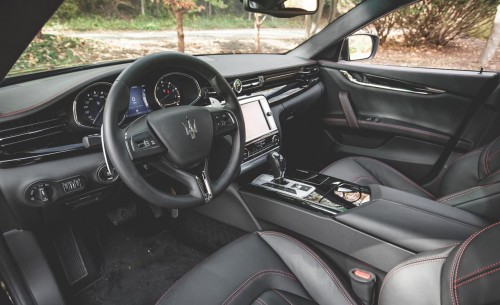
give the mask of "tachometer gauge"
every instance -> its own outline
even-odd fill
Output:
[[[168,80],[168,75],[165,75],[160,78],[156,84],[154,92],[155,96],[155,99],[159,106],[163,108],[171,106],[178,105],[181,103],[181,95],[179,90],[173,82]]]
[[[91,128],[100,128],[103,121],[103,114],[104,106],[112,84],[104,82],[101,82],[90,85],[79,93],[74,101],[73,108],[74,120],[78,126]]]

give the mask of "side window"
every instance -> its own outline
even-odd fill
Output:
[[[500,0],[423,0],[394,12],[372,23],[361,32],[379,35],[380,42],[379,48],[374,58],[364,61],[368,63],[384,65],[448,69],[473,70],[500,71]]]

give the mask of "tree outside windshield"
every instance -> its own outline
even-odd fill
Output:
[[[317,14],[286,19],[245,12],[241,0],[66,0],[33,41],[10,72],[10,76],[81,65],[136,58],[159,51],[178,51],[195,54],[284,53],[296,47],[333,21],[359,4],[362,0],[319,0]],[[369,61],[373,64],[466,70],[500,70],[500,0],[423,0],[400,9],[370,24],[360,31],[379,35],[380,47],[375,57]]]
[[[328,24],[357,5],[360,0],[320,0],[321,7],[316,15],[283,19],[246,12],[239,0],[66,0],[37,36],[8,75],[22,74],[93,63],[136,58],[159,51],[179,51],[191,54],[284,53],[294,48],[310,37],[318,32]]]

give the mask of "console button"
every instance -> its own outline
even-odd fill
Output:
[[[77,191],[81,190],[85,188],[85,183],[83,177],[73,177],[59,182],[63,193],[68,193]]]

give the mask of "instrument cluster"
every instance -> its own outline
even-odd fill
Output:
[[[123,115],[121,123],[139,116],[159,109],[184,105],[192,105],[197,103],[202,96],[202,89],[198,80],[194,77],[188,74],[180,72],[171,72],[150,77],[144,81],[144,84],[139,84],[130,88],[130,97],[128,110]],[[80,127],[100,129],[103,120],[102,116],[104,107],[111,88],[112,84],[108,82],[97,82],[85,88],[78,93],[73,103],[73,115],[75,123]]]

